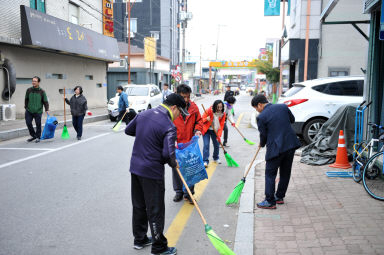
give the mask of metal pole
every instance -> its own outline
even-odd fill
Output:
[[[280,45],[280,80],[278,96],[280,96],[282,94],[283,78],[283,63],[281,55],[284,39],[284,32],[281,38]],[[283,7],[282,24],[282,30],[284,30],[285,24],[285,0],[283,0]]]
[[[305,50],[304,75],[304,81],[308,80],[307,79],[308,69],[308,59],[309,41],[309,33],[310,17],[311,9],[310,11],[311,5],[311,0],[307,0],[307,10],[306,27],[306,33],[305,46]]]
[[[130,35],[131,29],[130,24],[131,8],[130,0],[128,0],[127,3],[128,20],[128,52],[128,84],[132,83],[131,82],[131,75],[130,58]]]
[[[186,21],[183,21],[182,27],[183,25],[183,29],[182,32],[183,30],[182,52],[182,73],[181,71],[182,75],[182,82],[184,82],[184,78],[185,66],[185,29]]]

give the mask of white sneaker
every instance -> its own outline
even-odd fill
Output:
[[[206,162],[204,162],[204,167],[207,168],[208,167],[208,163]]]
[[[221,162],[219,158],[218,160],[214,160],[215,163],[220,164],[221,164]]]

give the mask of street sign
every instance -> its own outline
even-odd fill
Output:
[[[381,8],[381,12],[380,25],[379,38],[380,40],[384,40],[384,1],[382,1],[381,6],[382,4]]]

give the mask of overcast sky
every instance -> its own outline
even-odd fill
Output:
[[[193,13],[193,18],[189,21],[186,36],[186,48],[190,53],[190,60],[199,61],[200,53],[200,45],[202,45],[202,53],[203,59],[215,59],[216,49],[216,44],[218,36],[218,28],[220,24],[218,55],[218,59],[235,61],[246,60],[250,60],[258,56],[259,48],[265,47],[266,38],[279,38],[281,34],[282,17],[264,17],[264,0],[188,0],[188,11]]]

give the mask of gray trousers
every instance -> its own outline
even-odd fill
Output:
[[[176,193],[184,193],[184,196],[187,196],[188,194],[188,193],[185,189],[185,193],[183,190],[183,185],[182,180],[181,180],[177,171],[176,168],[172,168],[173,180],[173,188]],[[189,187],[191,191],[192,194],[194,194],[194,185],[193,185]]]

